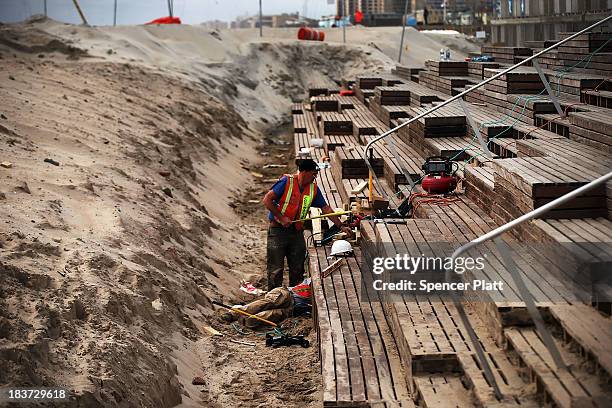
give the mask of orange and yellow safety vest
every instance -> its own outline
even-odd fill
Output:
[[[305,188],[303,192],[300,193],[297,174],[286,174],[287,180],[284,192],[277,207],[280,213],[292,220],[305,219],[307,216],[311,205],[315,198],[317,191],[317,186],[315,181]],[[303,222],[297,222],[293,224],[298,231],[303,229]]]

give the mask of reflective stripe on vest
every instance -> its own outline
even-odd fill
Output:
[[[280,213],[295,221],[306,218],[317,193],[317,187],[315,182],[310,184],[305,194],[300,192],[296,185],[295,175],[287,174],[288,183],[286,184],[284,193],[279,202],[277,207]],[[303,227],[303,222],[295,222],[295,228],[300,231]]]
[[[314,184],[312,183],[311,182],[310,187],[309,195],[305,195],[303,198],[301,207],[301,211],[299,219],[303,219],[307,217],[308,213],[309,210],[313,200],[314,194]]]
[[[289,188],[287,194],[286,193],[287,199],[286,198],[285,201],[281,210],[281,214],[285,214],[286,211],[290,201],[290,199],[292,195],[294,182],[294,178],[292,177],[288,177],[289,184]]]

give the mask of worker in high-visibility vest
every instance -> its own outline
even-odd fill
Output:
[[[303,233],[303,223],[294,221],[307,218],[310,207],[320,208],[323,214],[330,214],[334,212],[325,199],[315,181],[319,170],[318,164],[312,159],[298,160],[298,174],[287,174],[281,177],[264,196],[263,203],[269,211],[268,217],[269,223],[267,242],[267,268],[268,290],[281,286],[283,281],[284,259],[287,258],[289,273],[289,286],[294,286],[300,283],[304,277],[304,264],[306,252],[306,246]],[[352,236],[351,229],[342,225],[338,216],[330,216],[329,219],[344,232],[349,236]]]

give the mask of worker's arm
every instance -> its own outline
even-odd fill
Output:
[[[338,215],[334,215],[327,218],[331,220],[331,221],[345,233],[350,237],[354,236],[353,235],[351,228],[347,226],[343,226],[343,225]],[[321,208],[322,213],[324,214],[328,214],[336,212],[328,205],[325,205],[325,206]]]
[[[282,226],[286,228],[291,226],[291,220],[285,215],[281,214],[274,202],[277,198],[273,190],[269,190],[264,197],[262,201],[266,209],[268,209],[279,222]]]

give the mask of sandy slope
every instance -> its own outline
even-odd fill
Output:
[[[209,300],[236,301],[239,279],[263,272],[264,213],[259,205],[248,204],[248,199],[260,198],[269,184],[255,182],[249,171],[266,162],[287,163],[291,148],[273,141],[292,137],[278,130],[291,101],[302,99],[308,83],[391,67],[391,59],[365,43],[369,35],[356,29],[350,34],[363,37],[362,45],[297,43],[280,30],[271,38],[257,39],[250,30],[211,32],[198,27],[144,27],[82,28],[48,21],[0,27],[0,161],[12,162],[12,168],[0,168],[0,385],[65,385],[77,394],[80,406],[149,406],[200,405],[301,406],[306,402],[317,403],[315,348],[303,355],[301,350],[288,349],[262,360],[263,347],[258,337],[255,349],[204,336],[200,329],[205,324],[232,331],[216,319]],[[298,376],[289,375],[293,357],[305,358],[314,364],[300,367]],[[193,375],[203,375],[209,383],[204,388],[190,385]],[[389,33],[375,34],[382,50]],[[44,162],[47,157],[59,162],[59,166]]]

